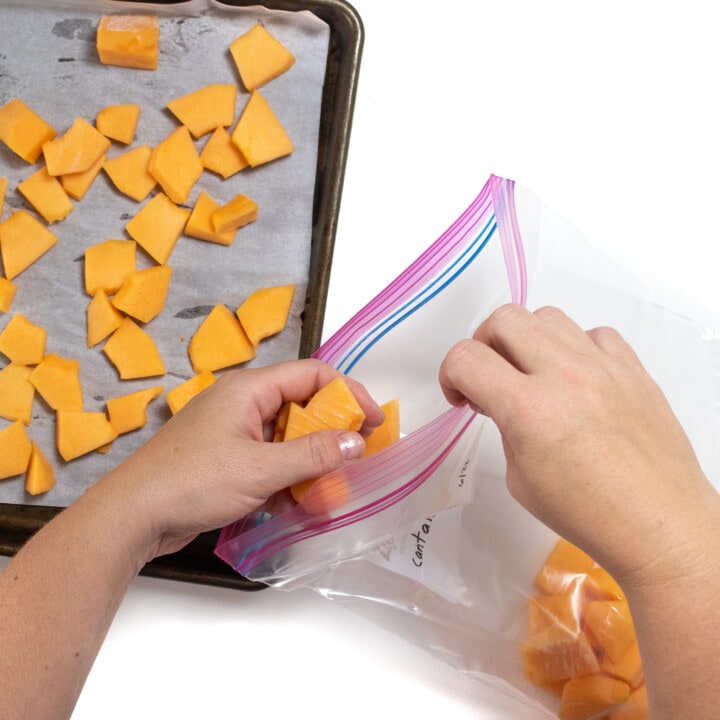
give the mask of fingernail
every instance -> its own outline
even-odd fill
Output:
[[[338,441],[339,447],[344,458],[347,460],[357,459],[363,455],[365,448],[365,442],[361,435],[353,432],[349,432],[338,435]]]

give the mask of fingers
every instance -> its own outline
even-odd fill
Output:
[[[268,444],[264,446],[268,454],[273,457],[267,461],[276,469],[267,479],[275,485],[268,492],[274,492],[307,479],[318,478],[339,468],[349,460],[360,458],[365,451],[365,441],[359,433],[327,430],[314,432],[298,438],[280,443]]]

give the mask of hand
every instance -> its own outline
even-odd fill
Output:
[[[479,327],[473,337],[452,348],[441,366],[440,381],[447,399],[454,404],[469,403],[492,418],[502,435],[507,464],[507,485],[512,495],[526,508],[561,535],[584,548],[620,580],[656,565],[659,558],[676,560],[665,567],[688,569],[690,535],[697,531],[701,537],[712,517],[717,518],[718,495],[702,473],[690,444],[661,391],[645,371],[634,352],[614,329],[598,328],[585,333],[557,308],[543,308],[534,313],[510,304],[497,310]]]
[[[130,501],[138,504],[136,515],[146,523],[149,545],[148,558],[178,550],[199,533],[226,525],[261,505],[277,492],[299,481],[325,474],[363,453],[364,442],[361,434],[338,431],[323,431],[283,443],[265,442],[277,412],[286,400],[303,401],[340,374],[329,366],[314,360],[300,360],[260,369],[246,369],[226,373],[167,422],[151,440],[98,485],[98,492],[114,490],[125,507]],[[362,432],[382,423],[383,413],[360,384],[347,377],[347,382],[367,416]]]

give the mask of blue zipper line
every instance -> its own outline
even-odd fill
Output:
[[[439,276],[433,282],[395,311],[354,345],[335,367],[347,375],[364,355],[385,335],[441,292],[457,278],[477,257],[487,244],[497,228],[494,214],[469,247]],[[377,331],[415,301],[419,303],[389,325],[366,345],[352,361],[344,371],[341,366],[357,348],[373,333]],[[420,297],[438,283],[461,262],[467,253],[471,252],[474,244],[480,239],[487,230],[487,235],[472,254],[453,274],[431,293],[418,302]]]

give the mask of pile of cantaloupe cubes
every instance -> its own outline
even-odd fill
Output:
[[[93,124],[79,116],[62,134],[17,96],[0,108],[0,141],[31,166],[41,161],[41,167],[19,183],[16,189],[35,212],[19,208],[0,223],[0,255],[5,276],[0,275],[0,313],[9,314],[20,285],[16,279],[59,241],[48,225],[66,219],[102,171],[118,191],[143,205],[124,227],[128,238],[105,240],[86,248],[84,260],[85,289],[90,299],[87,308],[87,347],[104,343],[102,350],[123,380],[161,376],[166,373],[161,354],[145,325],[163,310],[172,275],[171,254],[181,234],[228,247],[241,227],[258,219],[258,204],[242,193],[221,204],[201,190],[192,208],[182,207],[204,170],[228,178],[246,167],[255,167],[293,153],[294,144],[259,89],[294,65],[294,55],[259,23],[234,41],[229,49],[249,98],[232,131],[228,129],[235,121],[236,85],[215,83],[167,101],[166,106],[179,122],[176,128],[154,147],[134,141],[141,108],[137,103],[101,107]],[[47,330],[19,312],[12,315],[0,334],[0,352],[10,361],[0,371],[0,416],[13,422],[0,430],[0,479],[25,474],[25,489],[32,495],[50,490],[56,482],[52,464],[27,434],[36,393],[55,412],[57,450],[65,462],[93,451],[106,451],[117,436],[144,426],[148,404],[165,390],[160,385],[107,400],[107,413],[84,411],[79,362],[46,350]],[[188,354],[195,375],[167,393],[167,403],[173,414],[215,380],[214,372],[252,359],[260,342],[284,329],[296,291],[293,284],[256,289],[234,312],[222,304],[215,306],[189,341]],[[157,68],[160,29],[157,17],[150,15],[111,15],[100,18],[96,44],[100,63],[144,70]],[[0,219],[8,187],[7,178],[0,178]],[[150,258],[150,267],[139,268],[136,259],[141,250]],[[107,150],[115,143],[129,148],[109,159]],[[210,135],[199,153],[195,140]]]
[[[588,555],[566,540],[560,538],[535,579],[535,586],[542,593],[528,600],[528,636],[522,646],[526,678],[560,697],[559,720],[649,720],[649,710],[639,649],[628,604],[621,589],[612,577]]]

